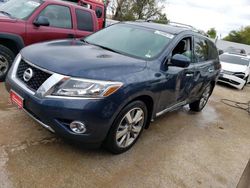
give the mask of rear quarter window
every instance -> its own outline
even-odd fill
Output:
[[[208,40],[208,47],[209,45],[208,54],[208,59],[211,60],[218,59],[218,52],[217,48],[214,43]]]
[[[97,18],[101,18],[103,14],[103,9],[100,7],[96,7],[96,12],[95,10]]]
[[[79,9],[76,9],[77,26],[77,29],[82,31],[86,31],[93,32],[94,30],[93,25],[93,21],[92,14],[88,11],[83,10]]]
[[[194,53],[196,62],[203,62],[209,60],[209,46],[207,40],[203,39],[204,38],[195,37],[194,44]]]

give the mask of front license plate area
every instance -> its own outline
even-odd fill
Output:
[[[24,99],[22,97],[12,90],[10,92],[10,97],[12,104],[16,105],[18,108],[19,109],[23,109],[23,107]]]

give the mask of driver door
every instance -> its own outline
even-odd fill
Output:
[[[174,48],[171,53],[168,59],[168,67],[166,71],[162,72],[165,76],[165,80],[163,82],[162,91],[160,96],[159,105],[159,111],[169,111],[173,108],[177,108],[186,104],[189,98],[191,92],[195,85],[195,82],[197,74],[196,69],[193,63],[194,62],[193,43],[193,38],[192,36],[188,36],[186,37],[181,39]],[[185,68],[174,66],[171,65],[171,59],[175,54],[179,54],[184,55],[189,58],[191,62],[189,66]]]
[[[28,44],[32,44],[38,42],[60,39],[73,38],[75,37],[75,31],[73,28],[72,18],[71,13],[70,7],[60,5],[52,4],[45,7],[44,8],[35,18],[32,22],[27,24],[27,37]],[[48,26],[36,26],[33,24],[34,20],[38,18],[39,16],[43,16],[48,18],[50,25]]]

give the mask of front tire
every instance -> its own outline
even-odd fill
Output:
[[[0,45],[0,82],[4,81],[7,75],[8,71],[9,70],[11,65],[14,60],[15,56],[13,52],[8,48],[2,45]]]
[[[124,152],[130,149],[136,142],[140,136],[145,126],[147,121],[148,111],[146,105],[141,101],[134,101],[126,106],[119,114],[113,124],[110,130],[104,143],[104,147],[109,151],[115,154],[119,154]]]
[[[202,94],[202,95],[200,99],[194,102],[189,104],[190,110],[197,112],[203,111],[202,110],[206,105],[210,96],[211,96],[212,90],[212,88],[211,83],[210,85],[206,87]]]

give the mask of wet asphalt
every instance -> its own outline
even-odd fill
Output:
[[[68,143],[41,127],[24,113],[11,105],[3,83],[0,83],[0,188],[22,187],[26,188],[45,187],[55,188],[94,187],[145,187],[186,187],[191,188],[198,187],[235,188],[250,157],[250,116],[244,111],[227,106],[221,103],[221,99],[225,98],[243,102],[250,101],[250,86],[241,91],[228,87],[217,85],[209,103],[201,113],[194,113],[189,111],[188,107],[164,115],[152,123],[149,129],[144,131],[137,144],[129,151],[120,155],[113,155],[101,149],[89,150]]]

